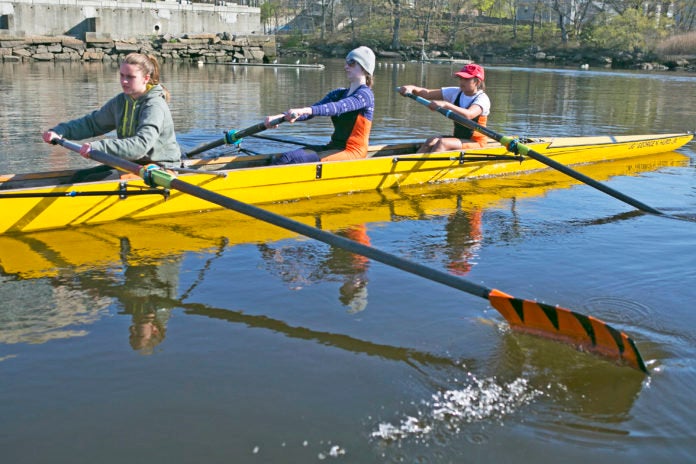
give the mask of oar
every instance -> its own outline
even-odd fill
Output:
[[[148,185],[177,190],[257,219],[394,267],[488,300],[493,307],[498,310],[514,329],[571,344],[583,351],[589,351],[648,373],[647,369],[632,339],[598,319],[580,314],[567,309],[517,298],[495,289],[491,289],[456,276],[415,263],[377,249],[219,194],[181,180],[154,165],[141,166],[98,150],[91,150],[90,157],[96,161],[141,176]],[[54,142],[79,153],[81,145],[60,138]]]
[[[226,144],[234,144],[239,142],[243,138],[268,129],[263,121],[247,128],[238,131],[232,130],[227,131],[223,137],[210,143],[205,144],[185,153],[186,157],[190,158],[200,153],[217,147]],[[285,121],[285,117],[280,117],[270,122],[271,127],[277,125]]]
[[[269,136],[267,135],[253,134],[252,137],[264,140],[274,141],[277,142],[291,144],[306,147],[312,145],[304,142],[287,139],[279,137]]]
[[[205,174],[218,177],[227,177],[227,173],[224,171],[209,171],[198,169],[187,168],[177,167],[172,167],[167,169],[169,169],[175,172],[180,173],[190,173]]]
[[[616,198],[645,212],[658,215],[664,215],[664,213],[620,192],[613,189],[593,179],[535,151],[523,144],[513,137],[504,136],[490,129],[449,110],[439,107],[436,111],[459,124],[464,126],[470,129],[475,130],[499,142],[511,152],[532,158],[544,164]],[[431,101],[407,92],[404,95],[426,106],[430,105]]]

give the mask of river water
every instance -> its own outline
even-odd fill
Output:
[[[650,377],[548,340],[512,333],[487,301],[226,211],[0,238],[0,453],[8,463],[140,462],[275,463],[297,462],[534,463],[695,462],[696,454],[694,386],[696,382],[696,272],[693,265],[696,224],[637,213],[632,207],[554,171],[530,175],[346,195],[270,206],[274,211],[367,243],[385,251],[520,297],[560,305],[599,318],[632,336],[648,364]],[[498,132],[523,136],[610,135],[695,130],[694,74],[489,66],[486,73],[493,109],[488,125]],[[171,104],[180,142],[185,150],[261,121],[265,115],[313,102],[345,81],[340,60],[327,60],[325,70],[166,63],[162,78],[174,97]],[[76,154],[41,143],[41,130],[94,109],[119,91],[116,66],[99,64],[0,63],[0,172],[28,172],[90,165]],[[680,214],[696,214],[695,148],[692,142],[677,153],[577,168],[586,174],[657,209]],[[451,65],[380,63],[376,71],[376,109],[372,143],[419,139],[452,130],[449,120],[394,92],[394,86],[411,83],[432,87],[454,84]],[[270,130],[265,134],[308,143],[326,141],[331,124],[320,119]],[[242,146],[261,153],[288,149],[294,146],[250,138]]]

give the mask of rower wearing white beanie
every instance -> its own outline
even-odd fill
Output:
[[[347,54],[346,59],[347,63],[348,61],[353,60],[360,64],[365,71],[370,75],[374,75],[375,61],[376,61],[374,52],[368,47],[364,46],[360,46]]]
[[[270,129],[270,122],[281,117],[291,122],[308,120],[316,116],[330,116],[334,129],[330,142],[324,145],[310,145],[275,156],[272,160],[272,164],[288,164],[345,160],[366,158],[374,110],[373,75],[375,67],[375,53],[367,46],[361,46],[347,53],[344,69],[349,82],[349,87],[334,89],[318,102],[311,106],[300,108],[292,108],[281,114],[266,117],[265,123]]]

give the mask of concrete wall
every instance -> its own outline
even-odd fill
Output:
[[[117,40],[137,37],[207,33],[227,33],[231,35],[262,34],[259,8],[229,3],[222,5],[187,3],[178,3],[172,0],[155,2],[96,1],[86,0],[0,0],[0,33],[15,36],[23,35],[56,36],[65,35],[84,40],[87,32],[103,34]]]

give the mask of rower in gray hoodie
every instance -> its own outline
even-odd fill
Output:
[[[98,150],[142,164],[154,163],[164,167],[179,167],[181,163],[181,150],[176,140],[173,121],[168,105],[169,93],[165,87],[159,83],[159,65],[155,57],[131,52],[120,65],[120,82],[124,92],[115,96],[99,109],[80,118],[59,124],[43,134],[44,141],[48,143],[57,138],[79,140],[104,135],[116,129],[117,138],[107,138],[83,144],[79,153],[87,159],[91,150]]]

